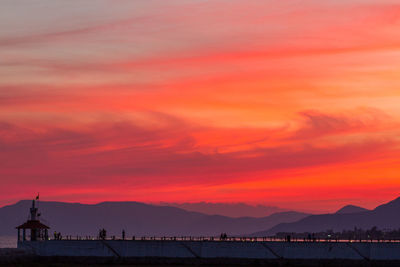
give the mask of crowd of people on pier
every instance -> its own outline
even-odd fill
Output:
[[[185,241],[248,241],[252,242],[259,241],[273,241],[296,242],[344,242],[346,241],[351,242],[355,241],[364,242],[400,242],[400,230],[383,231],[374,227],[369,230],[355,229],[351,231],[347,231],[337,232],[329,231],[314,233],[278,233],[274,236],[268,237],[248,237],[228,236],[227,233],[222,233],[217,237],[195,237],[191,236],[171,237],[158,237],[154,236],[137,238],[133,235],[130,240],[146,240],[153,241],[157,240],[164,241],[178,241],[176,240]],[[103,228],[98,231],[97,239],[102,240],[110,239],[111,240],[115,240],[119,239],[115,235],[107,237],[107,230]],[[60,232],[54,232],[54,240],[62,240],[63,238]],[[76,240],[94,240],[95,238],[88,236],[84,237],[76,236]],[[126,234],[125,230],[122,230],[120,240],[127,240]],[[73,240],[75,237],[65,235],[64,240]]]

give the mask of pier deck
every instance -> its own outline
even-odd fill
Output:
[[[49,240],[47,241],[26,241],[18,243],[18,248],[23,249],[35,255],[42,256],[95,257],[132,258],[148,257],[161,258],[188,258],[201,259],[224,258],[251,259],[335,259],[362,260],[368,261],[375,260],[400,260],[400,242],[303,242],[259,241],[215,241],[205,240],[201,241],[179,240]]]

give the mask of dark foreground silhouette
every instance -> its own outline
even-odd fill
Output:
[[[118,259],[107,257],[41,257],[30,255],[26,255],[16,249],[0,249],[0,266],[147,266],[151,265],[158,266],[243,266],[267,266],[280,267],[284,266],[303,267],[369,267],[375,266],[390,267],[400,266],[400,261],[376,261],[354,260],[297,260],[279,259],[275,260],[255,259],[243,259],[221,258],[210,259],[182,258],[130,258]]]

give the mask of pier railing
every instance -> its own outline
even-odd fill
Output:
[[[357,242],[366,243],[395,243],[400,242],[400,239],[345,239],[323,238],[315,238],[311,239],[305,238],[289,238],[267,237],[229,237],[223,238],[219,237],[189,236],[177,236],[169,237],[165,236],[161,237],[157,236],[144,236],[136,237],[138,236],[128,237],[123,238],[115,236],[110,236],[106,238],[100,238],[97,236],[76,236],[69,235],[56,238],[50,238],[49,240],[115,240],[123,240],[127,241],[131,240],[136,241],[197,241],[220,242],[340,242],[353,243]]]

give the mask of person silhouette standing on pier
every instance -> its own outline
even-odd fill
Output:
[[[99,233],[99,238],[103,240],[107,239],[106,238],[106,231],[104,228],[100,230]]]
[[[125,230],[122,230],[122,239],[125,240]]]

